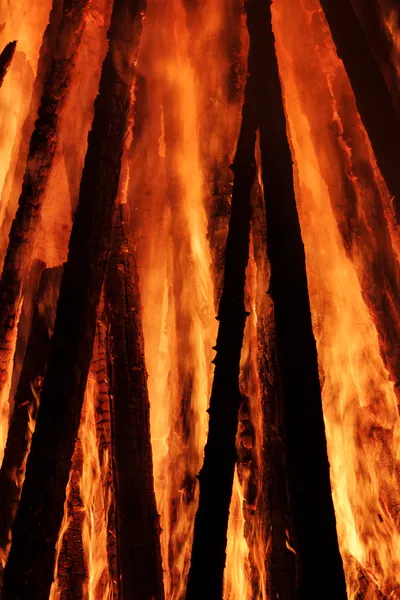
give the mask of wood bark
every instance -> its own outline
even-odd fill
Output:
[[[60,115],[68,95],[70,81],[76,54],[84,28],[85,16],[90,0],[65,0],[56,49],[46,79],[37,119],[31,139],[22,188],[17,212],[11,227],[7,252],[0,281],[0,392],[5,384],[12,356],[12,348],[22,285],[29,268],[33,250],[34,238],[43,202],[46,185],[56,151],[58,127]]]
[[[17,41],[13,41],[8,43],[3,50],[0,55],[0,88],[4,81],[6,75],[11,64],[17,45]]]
[[[107,464],[107,473],[104,479],[110,498],[108,513],[105,517],[107,524],[107,544],[108,568],[111,581],[113,600],[119,600],[119,569],[116,536],[116,503],[114,477],[114,466],[112,440],[111,395],[109,376],[109,345],[108,326],[106,321],[103,292],[101,297],[98,315],[91,367],[91,371],[97,385],[97,395],[95,409],[95,418],[100,468],[103,470]]]
[[[7,556],[8,547],[11,539],[11,527],[17,511],[19,501],[25,473],[26,461],[31,441],[32,425],[36,419],[38,407],[38,402],[50,351],[50,336],[54,324],[57,299],[62,272],[62,267],[44,270],[41,278],[25,356],[23,362],[20,379],[14,399],[14,409],[12,414],[4,456],[0,472],[0,546],[3,559]]]
[[[81,440],[78,438],[76,442],[75,448],[72,460],[66,505],[66,510],[68,521],[68,526],[63,536],[57,566],[57,591],[59,594],[59,600],[84,600],[85,583],[88,576],[84,552],[82,534],[84,520],[85,516],[84,507],[80,491],[80,485],[83,467],[83,462],[84,458]]]
[[[236,436],[238,425],[238,414],[242,398],[239,389],[240,360],[246,316],[244,305],[245,276],[249,253],[250,227],[250,196],[256,172],[255,161],[255,141],[257,124],[255,120],[254,99],[254,79],[251,70],[247,83],[242,115],[242,123],[236,155],[232,167],[234,178],[230,221],[226,247],[224,281],[218,316],[219,326],[216,348],[215,369],[209,408],[209,429],[202,468],[198,476],[200,484],[199,504],[195,520],[194,535],[186,599],[193,600],[207,597],[216,600],[221,600],[223,592],[223,578],[226,556],[227,530],[236,456]]]
[[[6,205],[6,209],[4,219],[0,225],[1,229],[1,236],[5,239],[9,235],[10,229],[15,213],[26,167],[27,160],[32,132],[34,128],[40,102],[43,92],[45,77],[51,63],[56,46],[56,42],[63,8],[63,0],[53,0],[52,6],[49,17],[49,21],[44,34],[40,50],[36,76],[33,85],[32,94],[29,105],[28,113],[22,128],[20,141],[16,159],[11,161],[6,176],[3,188],[1,194],[1,202]]]
[[[398,118],[384,78],[370,49],[363,30],[354,10],[351,0],[343,0],[336,2],[329,0],[321,0],[321,4],[333,37],[339,57],[342,59],[354,92],[359,113],[367,132],[378,164],[392,197],[398,223],[400,219],[400,177],[398,165],[398,158],[400,154],[400,122]]]
[[[339,68],[330,80],[324,72],[320,49],[324,47],[325,33],[321,23],[316,20],[322,17],[315,15],[315,26],[310,33],[308,16],[301,7],[292,8],[286,7],[283,11],[283,19],[290,17],[302,40],[302,56],[296,55],[296,41],[288,38],[285,44],[286,51],[293,56],[292,66],[301,109],[308,119],[310,135],[316,155],[321,175],[328,188],[331,204],[345,249],[356,269],[364,299],[377,326],[381,354],[395,384],[395,390],[400,401],[400,364],[398,358],[400,350],[400,313],[397,299],[400,295],[400,267],[393,247],[392,237],[383,199],[370,158],[364,132],[360,128],[351,89],[343,70]],[[315,106],[320,106],[319,115],[315,115]],[[316,85],[309,86],[311,79]]]
[[[393,42],[389,37],[383,23],[383,7],[378,1],[368,2],[364,0],[352,0],[355,11],[363,29],[372,53],[379,66],[386,83],[399,119],[400,121],[400,81],[393,61],[394,49]]]
[[[82,405],[92,354],[97,312],[110,245],[112,212],[117,194],[122,157],[131,105],[131,93],[135,70],[135,61],[141,33],[145,5],[142,1],[115,0],[108,34],[109,48],[102,70],[99,93],[96,99],[93,125],[90,134],[80,190],[80,199],[72,230],[67,261],[62,278],[50,358],[42,390],[40,408],[27,465],[26,477],[17,516],[13,526],[11,551],[4,575],[3,600],[19,599],[42,600],[48,596],[54,572],[55,547],[62,519],[66,487],[79,426]]]
[[[108,531],[107,541],[108,569],[103,572],[93,592],[96,598],[102,598],[108,585],[112,586],[112,600],[118,600],[118,572],[116,551],[114,514],[115,502],[113,491],[111,436],[110,399],[107,370],[107,344],[106,325],[104,315],[104,303],[101,299],[98,314],[92,360],[90,368],[91,376],[96,381],[94,405],[97,447],[100,468],[104,484],[103,493],[103,502],[111,496],[108,513],[102,514],[97,513],[96,526],[102,527],[100,521],[104,519]],[[60,552],[57,563],[56,585],[60,600],[83,600],[87,597],[89,572],[83,539],[84,523],[89,511],[95,509],[84,504],[81,492],[82,477],[85,460],[93,460],[93,456],[85,457],[84,436],[88,434],[82,427],[86,417],[85,412],[91,408],[83,404],[79,437],[76,442],[72,460],[64,518],[68,517],[68,525],[62,538]],[[93,530],[91,535],[97,535]],[[108,469],[104,475],[104,468]]]
[[[259,184],[253,196],[252,217],[252,233],[254,257],[257,267],[257,288],[256,303],[257,321],[258,371],[263,419],[263,436],[262,443],[263,453],[262,476],[262,504],[259,508],[263,513],[267,538],[265,556],[266,574],[266,593],[268,598],[278,598],[286,600],[295,600],[297,587],[298,558],[292,548],[294,536],[293,520],[288,489],[286,458],[287,452],[284,436],[284,423],[285,419],[279,368],[276,346],[276,332],[273,302],[270,295],[265,293],[270,281],[270,267],[267,257],[267,231],[264,199]]]
[[[267,228],[267,252],[271,271],[269,293],[274,304],[276,331],[276,346],[281,376],[287,450],[287,472],[296,538],[295,549],[300,558],[302,571],[298,591],[298,598],[303,600],[319,596],[322,588],[326,599],[337,600],[347,598],[343,568],[338,546],[335,518],[329,476],[329,469],[319,379],[316,346],[312,328],[305,262],[305,257],[294,193],[292,160],[286,130],[286,123],[271,20],[271,1],[252,0],[247,3],[247,24],[249,29],[251,54],[254,60],[248,67],[257,80],[256,107],[260,131],[260,143]]]
[[[31,328],[32,322],[36,307],[37,301],[37,296],[42,275],[46,267],[44,261],[37,259],[32,262],[28,277],[24,283],[22,290],[23,301],[19,320],[16,344],[13,363],[12,379],[10,393],[10,407],[11,413],[13,408],[13,399],[16,392],[24,359]]]
[[[120,574],[120,597],[126,599],[136,597],[146,600],[162,600],[164,596],[160,538],[159,516],[157,510],[154,489],[152,451],[150,433],[150,408],[147,387],[147,375],[144,356],[144,342],[141,319],[141,308],[138,275],[127,205],[122,203],[115,211],[114,222],[114,239],[109,261],[105,286],[105,293],[110,334],[113,441],[115,469],[115,486],[117,502],[117,540]]]

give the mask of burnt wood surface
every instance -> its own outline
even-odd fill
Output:
[[[47,265],[41,259],[36,259],[32,261],[28,276],[23,285],[22,292],[23,302],[19,319],[17,337],[13,361],[12,377],[10,393],[10,410],[12,413],[13,400],[19,381],[31,328],[32,320],[35,312],[37,300],[37,295],[42,274]]]
[[[398,223],[400,220],[400,172],[399,167],[400,145],[400,123],[386,83],[382,73],[372,53],[359,20],[356,14],[351,0],[334,1],[330,0],[321,0],[321,6],[325,14],[339,56],[343,62],[352,86],[361,118],[369,136],[377,162],[390,192],[393,197],[393,203]]]
[[[115,0],[108,34],[109,49],[102,68],[99,92],[95,104],[94,119],[88,142],[88,148],[81,182],[79,203],[70,238],[68,259],[65,265],[59,297],[50,358],[43,386],[37,422],[27,463],[26,476],[18,512],[12,530],[12,543],[8,561],[5,569],[2,600],[42,600],[48,597],[54,571],[55,547],[62,520],[66,487],[79,426],[83,400],[92,354],[96,323],[96,316],[110,245],[113,207],[117,196],[122,154],[125,143],[128,119],[131,108],[131,90],[134,77],[136,56],[141,34],[145,3],[140,1]]]
[[[393,58],[395,49],[393,41],[388,34],[384,25],[383,17],[384,11],[384,5],[382,6],[379,1],[352,0],[353,6],[363,28],[367,41],[374,56],[380,68],[386,83],[400,121],[400,82]],[[400,30],[400,8],[398,5],[398,14],[399,18],[398,27]]]
[[[57,43],[50,67],[47,73],[37,121],[31,139],[22,188],[17,212],[11,227],[7,252],[0,281],[0,392],[6,382],[10,363],[12,359],[12,348],[23,281],[27,275],[32,255],[36,230],[43,202],[47,182],[56,150],[59,119],[67,98],[74,61],[84,29],[85,16],[90,0],[65,0]]]
[[[257,323],[257,361],[263,420],[262,444],[263,452],[263,462],[261,471],[262,481],[262,493],[259,501],[266,532],[265,562],[266,570],[266,592],[268,598],[278,598],[286,600],[296,600],[298,565],[298,557],[292,547],[294,535],[292,512],[288,490],[286,459],[287,453],[284,432],[285,419],[279,367],[276,346],[276,335],[274,307],[271,295],[265,293],[270,281],[270,267],[267,257],[267,234],[264,198],[260,186],[256,185],[253,195],[252,212],[252,234],[254,258],[257,268],[257,290],[256,301]]]
[[[209,408],[209,428],[203,466],[198,476],[200,487],[199,504],[195,519],[194,536],[186,597],[187,600],[204,599],[221,600],[223,592],[223,576],[226,558],[227,529],[235,465],[237,459],[236,436],[238,425],[238,414],[242,398],[239,387],[240,360],[246,317],[244,301],[245,276],[249,253],[250,229],[250,196],[256,172],[255,159],[255,144],[257,124],[255,119],[254,92],[254,78],[251,70],[247,83],[242,114],[242,122],[236,155],[232,167],[234,178],[230,221],[225,254],[224,284],[218,312],[219,328],[216,346],[215,368]]]
[[[42,43],[40,49],[36,76],[33,83],[32,95],[30,99],[28,112],[21,131],[21,138],[16,158],[10,162],[1,194],[1,202],[6,205],[3,221],[0,225],[1,236],[6,240],[15,214],[23,180],[30,144],[30,140],[38,114],[38,110],[43,91],[46,74],[50,66],[56,46],[58,32],[63,9],[63,0],[53,0],[49,16],[49,21],[43,35]]]
[[[300,600],[318,597],[322,588],[327,600],[347,599],[342,562],[339,551],[331,489],[318,369],[316,346],[312,328],[305,262],[305,256],[296,205],[293,180],[293,165],[286,130],[286,123],[271,20],[271,1],[251,0],[247,4],[247,21],[250,37],[250,54],[253,59],[249,68],[256,80],[256,109],[260,132],[260,143],[267,227],[267,251],[271,272],[268,292],[274,304],[277,354],[281,376],[285,426],[284,430],[287,453],[286,466],[296,539],[294,543],[301,562],[301,573],[297,595]]]
[[[51,269],[46,269],[42,275],[35,303],[35,308],[26,351],[22,366],[19,384],[14,399],[14,408],[12,414],[3,461],[0,471],[0,546],[3,557],[7,556],[7,551],[11,536],[11,527],[17,510],[24,478],[26,461],[31,441],[32,429],[31,423],[36,420],[40,393],[50,352],[50,333],[54,325],[56,306],[62,271],[62,266]]]
[[[4,81],[6,75],[11,64],[17,45],[17,41],[13,41],[8,43],[3,50],[0,55],[0,88]]]
[[[111,375],[111,402],[114,455],[117,528],[116,532],[120,574],[120,598],[127,599],[136,597],[146,600],[162,600],[164,596],[159,517],[157,510],[154,490],[153,467],[150,428],[150,409],[147,386],[147,374],[144,355],[144,341],[141,318],[141,306],[138,275],[127,204],[121,204],[115,209],[112,248],[110,255],[105,283],[105,299],[110,335]]]

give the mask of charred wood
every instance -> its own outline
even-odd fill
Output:
[[[136,595],[144,600],[162,600],[164,596],[159,519],[155,500],[150,432],[150,410],[147,387],[147,375],[144,358],[144,342],[141,319],[141,308],[138,275],[132,239],[127,204],[122,204],[116,208],[114,219],[113,240],[105,284],[105,295],[110,333],[112,414],[117,526],[117,541],[120,575],[120,597],[125,599],[132,598]]]
[[[200,485],[199,504],[195,520],[193,545],[186,598],[192,600],[207,597],[217,600],[221,600],[223,592],[223,577],[226,555],[227,529],[235,465],[237,457],[236,442],[239,409],[242,400],[239,387],[240,360],[246,317],[244,301],[245,276],[249,253],[250,231],[250,197],[256,171],[255,162],[255,144],[257,124],[254,107],[254,79],[251,70],[247,83],[242,116],[242,123],[236,155],[232,167],[234,178],[231,212],[225,257],[224,284],[218,313],[219,327],[216,346],[215,369],[209,408],[209,428],[203,466],[198,476]]]
[[[14,409],[12,414],[4,456],[0,472],[0,550],[3,558],[6,558],[11,538],[11,527],[16,514],[25,475],[26,461],[30,446],[32,433],[37,415],[39,397],[50,351],[50,339],[55,317],[55,310],[62,272],[62,266],[52,269],[48,269],[43,272],[35,302],[35,307],[26,351],[21,371],[20,380],[14,398]]]
[[[10,397],[10,406],[12,411],[13,403],[13,399],[18,385],[31,328],[32,320],[34,314],[37,301],[37,295],[42,274],[46,267],[45,263],[41,259],[37,259],[32,262],[29,272],[29,275],[23,285],[22,292],[23,301],[19,320],[16,344],[13,362],[13,367]]]
[[[352,261],[359,277],[362,293],[377,327],[382,357],[395,385],[398,398],[400,393],[400,365],[398,360],[400,337],[400,314],[398,304],[395,299],[400,296],[400,269],[392,243],[392,238],[383,200],[369,155],[365,135],[356,116],[357,110],[343,69],[337,70],[331,81],[324,71],[321,56],[329,53],[329,48],[324,47],[325,31],[319,22],[321,15],[314,15],[316,27],[312,28],[313,33],[309,36],[309,24],[303,10],[286,8],[282,18],[290,18],[307,42],[303,44],[302,57],[297,59],[295,42],[288,40],[286,50],[293,55],[293,69],[301,107],[308,120],[311,139],[314,147],[322,177],[328,188],[331,204],[346,252]],[[316,104],[321,107],[319,119],[314,113]],[[321,126],[323,122],[328,123],[323,132]],[[312,87],[308,83],[311,79],[316,83]]]
[[[80,484],[83,467],[83,451],[81,441],[78,437],[72,459],[66,506],[66,517],[68,521],[68,526],[63,536],[57,566],[57,597],[61,600],[84,600],[85,582],[88,576],[84,552],[82,534],[84,518],[85,518],[84,507],[80,491]]]
[[[12,221],[14,217],[17,206],[18,198],[21,188],[29,150],[30,140],[35,124],[37,118],[40,101],[43,91],[46,73],[48,72],[56,45],[57,36],[62,15],[63,5],[63,0],[53,0],[52,6],[49,17],[49,22],[44,33],[40,51],[36,76],[33,85],[32,95],[30,99],[28,113],[22,128],[21,137],[16,159],[11,161],[10,165],[7,172],[3,189],[1,193],[1,200],[6,206],[6,210],[3,222],[0,225],[2,237],[6,238],[9,234]]]
[[[107,368],[107,340],[104,313],[104,303],[101,299],[96,326],[96,332],[90,369],[94,393],[94,398],[86,397],[83,407],[79,434],[75,446],[67,490],[67,496],[64,508],[63,534],[57,545],[59,549],[55,586],[52,597],[61,600],[74,600],[85,599],[88,593],[100,598],[107,597],[107,586],[112,585],[112,598],[116,600],[118,596],[117,582],[118,576],[115,536],[114,509],[112,468],[110,402]],[[85,535],[84,530],[90,528],[90,535],[96,535],[96,524],[101,528],[103,519],[106,523],[108,532],[107,541],[108,568],[103,571],[100,577],[98,571],[94,582],[91,560],[88,554],[94,550],[87,547],[88,539],[84,540]],[[102,497],[92,498],[93,504],[88,503],[88,491],[86,478],[88,473],[87,461],[90,461],[90,471],[96,473],[96,477],[102,477]],[[96,431],[96,448],[91,448],[95,453],[94,457],[85,446],[85,436],[90,435],[86,428],[91,420],[91,411],[92,407],[94,411]],[[92,510],[98,516],[93,530],[90,516]],[[100,515],[96,511],[97,503],[109,510]],[[93,400],[93,407],[88,401]],[[96,453],[99,459],[97,465]],[[82,486],[87,488],[82,492]],[[88,580],[92,574],[92,581]]]
[[[393,205],[396,212],[397,221],[400,221],[400,178],[398,164],[398,156],[400,156],[400,121],[396,113],[387,85],[367,42],[364,32],[355,12],[351,0],[343,0],[336,2],[329,0],[321,0],[321,4],[333,37],[339,57],[342,59],[353,89],[361,118],[369,136],[377,162],[390,192],[393,197]]]
[[[0,281],[0,390],[5,384],[12,356],[12,345],[20,300],[22,284],[27,274],[32,256],[34,237],[42,206],[46,186],[56,149],[59,118],[67,97],[75,58],[84,27],[84,17],[90,0],[80,0],[76,2],[69,0],[64,2],[63,15],[60,25],[60,30],[54,55],[46,78],[37,121],[31,139],[18,209],[10,231],[8,248]]]
[[[329,469],[319,379],[316,345],[312,329],[304,251],[294,193],[292,160],[286,130],[286,123],[271,20],[271,2],[252,0],[247,4],[247,21],[250,37],[250,53],[249,70],[257,80],[256,107],[260,131],[260,143],[267,226],[267,251],[271,272],[268,292],[274,304],[276,333],[276,346],[281,376],[287,450],[287,472],[295,533],[295,549],[301,560],[301,577],[299,583],[298,598],[304,599],[318,596],[322,588],[326,598],[336,600],[347,597],[342,563],[338,546],[335,518],[329,476]]]
[[[383,21],[383,8],[378,1],[372,2],[366,2],[363,0],[352,0],[353,5],[358,18],[363,28],[367,41],[384,78],[400,121],[400,83],[393,60],[394,48],[393,42],[385,29]]]
[[[119,580],[119,571],[116,536],[116,504],[114,480],[113,452],[112,443],[111,392],[108,372],[109,368],[109,337],[107,333],[108,326],[105,315],[104,295],[102,293],[98,314],[92,361],[90,369],[95,380],[97,393],[95,405],[95,419],[99,458],[99,464],[102,471],[107,470],[104,478],[105,486],[109,493],[109,501],[108,512],[105,516],[107,527],[107,545],[108,567],[111,580],[113,600],[118,600],[119,596],[118,584]]]
[[[12,544],[4,575],[3,600],[17,599],[42,600],[48,596],[54,572],[55,547],[62,520],[66,487],[79,426],[82,406],[92,354],[96,323],[96,315],[110,246],[112,213],[117,195],[122,156],[131,104],[131,93],[145,4],[126,0],[115,0],[108,34],[109,48],[102,70],[99,93],[96,99],[93,125],[90,134],[80,190],[80,199],[71,234],[68,259],[65,265],[61,285],[49,363],[43,385],[39,412],[27,465],[26,476],[18,512],[12,531]]]
[[[8,43],[3,50],[0,55],[0,88],[5,80],[4,79],[11,64],[17,45],[17,41],[13,41]]]
[[[262,477],[262,510],[265,523],[267,541],[266,543],[265,560],[267,576],[266,583],[267,598],[281,598],[285,600],[292,600],[296,598],[298,566],[298,559],[293,548],[294,531],[292,513],[288,491],[286,456],[287,452],[284,433],[284,411],[279,367],[276,346],[276,333],[273,302],[270,295],[265,293],[265,288],[269,286],[270,268],[267,258],[267,231],[264,199],[260,187],[255,185],[256,189],[253,195],[252,218],[252,232],[254,259],[257,267],[257,292],[256,301],[257,321],[258,369],[263,419],[263,438],[262,442],[263,454]]]

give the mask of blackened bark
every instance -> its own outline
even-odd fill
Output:
[[[22,284],[29,268],[33,250],[36,227],[39,220],[47,182],[56,150],[59,118],[68,95],[70,81],[76,54],[84,28],[85,21],[84,16],[91,0],[65,0],[56,49],[47,75],[37,121],[31,139],[24,179],[17,212],[11,227],[7,252],[0,281],[0,391],[5,384],[12,356],[12,345],[21,293]]]
[[[107,546],[108,566],[112,589],[112,600],[119,600],[119,570],[116,539],[116,501],[115,494],[112,440],[110,385],[108,372],[109,352],[109,337],[106,332],[108,328],[104,311],[104,295],[102,293],[98,314],[92,361],[90,369],[96,382],[97,395],[95,405],[95,418],[100,468],[103,472],[106,467],[108,471],[104,477],[106,491],[109,495],[109,502],[108,513],[105,517],[107,524]]]
[[[352,0],[353,6],[363,28],[367,41],[383,75],[397,113],[399,121],[400,119],[400,81],[393,61],[394,45],[383,25],[383,7],[378,0],[374,1],[365,2],[365,0]]]
[[[110,332],[112,413],[114,458],[115,466],[115,486],[117,502],[117,540],[120,574],[120,598],[127,599],[136,597],[146,600],[162,600],[164,596],[159,517],[157,510],[154,489],[152,453],[150,431],[150,408],[147,387],[147,375],[144,356],[144,342],[141,319],[141,307],[138,275],[129,221],[128,206],[123,204],[116,208],[114,219],[113,245],[110,256],[105,284],[105,295]]]
[[[232,167],[234,178],[231,212],[225,258],[224,285],[218,312],[219,328],[216,347],[215,369],[209,409],[210,421],[203,466],[198,477],[200,484],[199,505],[195,519],[194,536],[186,599],[191,600],[207,598],[221,600],[223,591],[223,578],[226,556],[227,530],[236,456],[236,436],[238,425],[238,414],[242,398],[239,389],[240,360],[246,316],[244,300],[245,276],[249,253],[250,227],[250,197],[256,171],[255,162],[255,144],[257,124],[255,120],[254,99],[254,78],[251,70],[246,89],[241,128],[236,155]]]
[[[42,260],[37,259],[32,262],[29,272],[29,275],[23,285],[22,292],[23,301],[18,326],[18,330],[15,350],[10,396],[11,411],[12,411],[13,399],[17,388],[24,359],[37,299],[37,295],[42,274],[46,266]]]
[[[11,537],[11,527],[16,514],[25,475],[26,460],[31,442],[31,423],[36,421],[39,397],[50,351],[50,336],[54,324],[57,299],[62,273],[62,266],[52,269],[48,269],[43,272],[38,290],[35,309],[19,383],[14,400],[14,408],[11,419],[3,461],[0,472],[0,551],[3,558],[7,557],[7,552]]]
[[[335,518],[329,476],[329,469],[319,379],[316,346],[312,328],[305,262],[305,257],[294,193],[292,160],[286,132],[286,123],[271,20],[271,1],[251,0],[247,6],[247,22],[250,35],[250,56],[254,59],[248,67],[257,80],[256,101],[260,132],[260,141],[267,227],[267,251],[271,271],[269,293],[274,303],[277,353],[281,375],[287,449],[287,470],[296,539],[296,550],[300,556],[302,572],[298,593],[301,600],[319,596],[322,588],[327,600],[347,599],[343,568],[338,546]]]
[[[64,269],[58,304],[50,358],[43,386],[37,423],[27,464],[26,476],[18,513],[12,531],[12,545],[4,577],[3,600],[42,600],[48,596],[54,572],[55,546],[62,520],[65,492],[78,430],[95,335],[96,315],[110,247],[112,214],[118,187],[122,156],[131,104],[131,93],[137,50],[139,44],[145,5],[142,1],[115,0],[108,34],[109,48],[102,70],[99,93],[96,100],[93,125],[88,140],[88,148],[81,183],[79,204],[71,234],[68,259]]]
[[[293,548],[294,528],[288,488],[286,460],[286,446],[284,436],[284,415],[279,367],[276,349],[276,334],[273,302],[270,295],[265,293],[270,281],[270,268],[267,258],[267,235],[264,197],[260,188],[253,195],[252,233],[254,256],[257,267],[257,291],[256,304],[257,320],[258,364],[263,420],[263,432],[262,507],[267,539],[265,554],[266,576],[266,593],[268,598],[278,598],[286,600],[295,600],[297,585],[298,559]]]
[[[398,160],[400,153],[400,122],[398,118],[384,78],[371,51],[361,25],[354,10],[351,0],[334,1],[330,0],[321,0],[321,4],[333,37],[339,57],[342,59],[354,92],[359,113],[370,139],[377,162],[390,192],[394,199],[393,204],[396,214],[397,221],[400,221],[400,176]]]
[[[68,526],[63,536],[57,566],[57,593],[56,597],[60,600],[83,600],[85,584],[88,575],[85,560],[82,532],[85,515],[83,503],[80,491],[80,486],[84,460],[81,440],[77,438],[72,460],[66,505],[66,515],[68,519]]]
[[[50,66],[56,46],[57,36],[62,15],[63,5],[63,0],[53,0],[52,7],[50,12],[48,24],[44,33],[39,55],[36,77],[33,84],[33,88],[29,106],[28,114],[23,125],[21,133],[21,138],[16,159],[12,160],[8,169],[1,195],[1,202],[6,204],[6,209],[3,223],[0,224],[2,234],[5,238],[9,234],[12,221],[14,217],[26,165],[27,158],[29,150],[30,140],[37,116],[39,105],[43,92],[45,76]]]
[[[16,49],[17,41],[13,41],[8,43],[3,50],[0,55],[0,87],[2,86],[5,77],[10,66]]]

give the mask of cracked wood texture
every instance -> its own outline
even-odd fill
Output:
[[[46,269],[42,274],[36,300],[36,306],[34,312],[25,355],[22,366],[20,378],[14,400],[14,409],[11,417],[4,457],[0,472],[0,545],[2,557],[6,558],[11,537],[11,527],[16,514],[25,475],[25,467],[31,441],[32,425],[36,419],[38,407],[38,402],[50,351],[50,336],[54,325],[56,306],[62,271],[62,266],[51,269]]]
[[[320,49],[324,47],[326,35],[324,28],[316,27],[310,32],[308,16],[300,6],[295,8],[283,5],[283,19],[289,19],[307,41],[302,44],[301,58],[296,51],[296,40],[287,40],[286,50],[293,57],[292,64],[302,112],[308,117],[311,138],[316,153],[321,174],[329,190],[330,200],[346,252],[354,265],[359,279],[364,299],[377,326],[381,354],[395,384],[395,390],[400,401],[400,310],[397,300],[400,296],[400,267],[392,245],[392,237],[375,172],[369,157],[366,136],[359,125],[356,106],[352,98],[352,90],[343,72],[338,71],[335,77],[329,80],[324,73]],[[319,106],[321,115],[330,125],[329,130],[322,131],[321,120],[314,118],[315,106]],[[314,21],[323,19],[323,14],[314,15]],[[313,87],[308,84],[312,77]]]
[[[0,225],[0,239],[6,240],[17,208],[19,196],[25,171],[30,144],[30,140],[37,116],[40,102],[43,93],[45,78],[50,66],[56,46],[58,32],[63,9],[63,0],[53,0],[48,24],[44,33],[40,50],[36,76],[33,84],[32,95],[29,102],[29,110],[21,131],[21,139],[16,157],[11,160],[6,176],[3,188],[1,192],[1,202],[6,205],[4,220]],[[2,252],[1,261],[5,258]]]
[[[2,600],[42,600],[48,597],[54,573],[55,547],[62,520],[66,489],[75,442],[77,437],[84,395],[92,354],[98,306],[110,247],[112,214],[117,195],[122,158],[132,100],[132,86],[145,6],[143,1],[115,0],[108,34],[109,49],[102,68],[99,93],[96,99],[92,129],[89,135],[87,153],[81,182],[79,203],[70,238],[68,259],[65,265],[61,285],[49,363],[43,385],[37,422],[27,463],[26,475],[18,512],[12,530],[12,543],[8,561],[5,569]]]
[[[3,50],[0,55],[0,88],[5,80],[4,79],[11,64],[17,45],[17,41],[13,41],[8,43]]]
[[[399,119],[400,121],[400,82],[394,62],[393,58],[395,49],[393,39],[390,39],[383,23],[383,16],[386,3],[388,8],[392,3],[388,2],[381,5],[379,1],[369,2],[365,2],[365,0],[352,0],[352,4],[363,29],[368,43],[373,54],[378,64],[386,83]],[[400,11],[398,11],[398,27],[400,27]],[[393,10],[395,9],[395,5],[393,5]]]
[[[110,336],[111,374],[111,399],[114,455],[118,554],[120,574],[120,597],[126,600],[136,597],[145,600],[162,600],[164,596],[159,519],[154,491],[153,468],[150,428],[150,408],[147,387],[147,374],[145,365],[139,282],[127,204],[121,204],[116,209],[114,217],[113,241],[105,284],[105,294]]]
[[[253,196],[252,233],[254,256],[257,267],[257,293],[256,300],[257,322],[257,357],[263,420],[263,428],[262,503],[261,507],[265,524],[267,540],[265,553],[266,571],[268,575],[266,579],[266,592],[268,598],[280,598],[286,600],[296,600],[297,576],[297,557],[293,550],[289,550],[287,542],[293,547],[293,521],[288,488],[286,465],[286,446],[284,438],[284,416],[279,367],[276,349],[276,334],[273,302],[270,295],[264,292],[270,281],[270,266],[266,255],[267,241],[267,234],[264,198],[258,182]]]
[[[330,0],[320,0],[322,8],[325,14],[339,57],[343,62],[354,92],[358,109],[363,123],[366,129],[378,164],[390,192],[393,197],[393,206],[396,213],[397,222],[400,222],[400,180],[398,160],[400,153],[400,123],[385,80],[372,53],[361,25],[358,19],[351,0],[334,1]]]
[[[271,20],[271,1],[249,0],[247,7],[247,25],[249,30],[251,54],[254,60],[249,68],[256,78],[256,109],[260,132],[260,144],[267,230],[267,251],[271,272],[268,292],[274,304],[277,354],[282,385],[282,394],[285,424],[284,429],[287,452],[286,466],[295,533],[295,548],[300,560],[301,570],[296,598],[303,600],[319,596],[322,588],[326,600],[343,600],[347,598],[342,561],[339,551],[331,489],[318,368],[316,345],[312,329],[304,251],[295,199],[292,161],[286,129],[286,123]]]
[[[11,227],[7,252],[0,281],[0,393],[7,380],[10,363],[12,359],[12,349],[23,282],[27,275],[33,251],[35,234],[44,198],[44,193],[56,150],[59,119],[68,95],[70,81],[76,55],[85,25],[85,16],[90,0],[65,0],[57,42],[51,65],[47,73],[37,120],[32,134],[20,198],[17,212]]]
[[[219,328],[216,346],[215,368],[209,408],[209,428],[203,466],[198,476],[200,484],[199,504],[195,519],[194,536],[186,597],[187,600],[199,600],[207,597],[213,600],[221,600],[223,592],[223,576],[226,558],[227,529],[235,465],[237,459],[236,442],[239,409],[242,399],[239,387],[240,359],[246,318],[244,303],[245,277],[249,253],[251,212],[250,205],[251,192],[256,173],[255,158],[256,123],[254,105],[254,79],[250,68],[242,114],[242,122],[236,155],[232,167],[234,178],[230,220],[225,255],[224,284],[218,312]]]
[[[68,485],[68,490],[64,518],[68,518],[68,524],[61,541],[60,552],[57,563],[56,587],[54,597],[60,600],[86,600],[88,593],[88,583],[89,570],[83,542],[84,522],[91,507],[85,506],[81,493],[81,489],[85,458],[83,445],[85,441],[82,426],[86,419],[86,413],[90,408],[84,403],[82,410],[80,433],[75,445]],[[107,338],[104,314],[104,304],[101,299],[98,315],[90,372],[95,384],[94,416],[95,420],[97,448],[101,473],[106,469],[103,492],[105,497],[113,494],[112,489],[113,485],[112,468],[110,403],[107,370]],[[118,591],[117,587],[118,575],[116,551],[114,513],[114,497],[110,501],[109,511],[101,516],[107,523],[107,537],[108,571],[111,577],[112,593],[113,600],[118,600]],[[108,580],[108,572],[104,570],[94,590],[92,585],[92,594],[99,599],[105,597]]]

